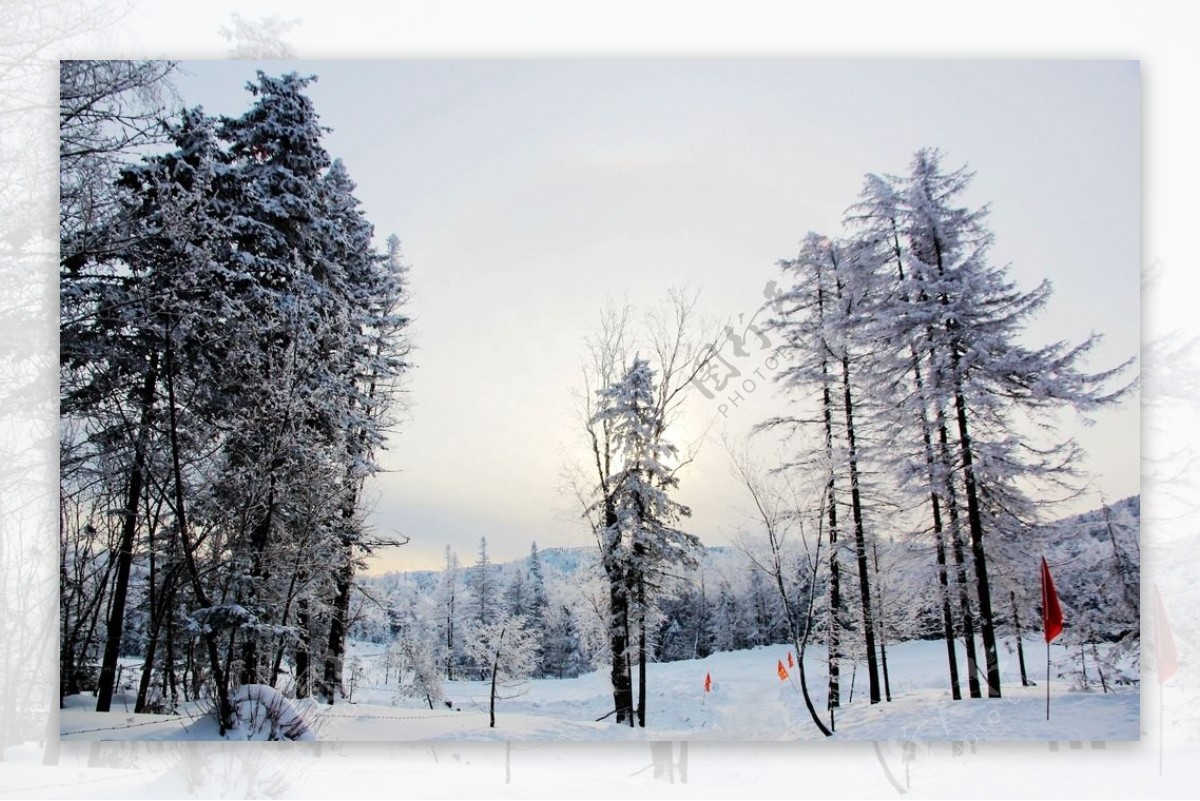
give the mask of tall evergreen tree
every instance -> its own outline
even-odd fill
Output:
[[[856,566],[871,703],[877,703],[881,698],[871,584],[868,535],[865,527],[860,432],[862,417],[856,395],[857,356],[852,348],[861,317],[860,302],[871,284],[862,274],[872,269],[861,248],[810,232],[805,238],[798,258],[779,263],[793,283],[778,299],[781,314],[770,321],[771,327],[783,335],[776,351],[788,366],[781,371],[781,379],[790,390],[807,393],[816,387],[824,441],[823,468],[827,473],[826,495],[831,557],[830,603],[833,613],[830,624],[830,706],[839,705],[839,614],[842,599],[837,486],[841,476],[848,490],[854,560]],[[759,428],[785,426],[794,429],[805,422],[805,418],[793,416],[770,419]]]
[[[64,463],[64,478],[78,469],[99,471],[108,487],[120,486],[122,530],[116,545],[104,675],[112,676],[124,629],[136,622],[147,654],[137,699],[143,708],[160,637],[165,637],[164,671],[171,676],[182,622],[167,612],[177,598],[188,625],[201,639],[223,730],[232,724],[229,684],[277,681],[287,642],[295,637],[297,692],[303,693],[319,671],[323,693],[331,702],[340,683],[350,591],[357,562],[372,544],[363,533],[359,506],[362,483],[376,468],[373,454],[382,446],[396,379],[407,366],[402,314],[406,278],[396,239],[379,255],[343,165],[330,161],[319,141],[323,132],[299,77],[267,78],[250,85],[258,100],[243,117],[214,121],[198,110],[184,112],[169,132],[175,148],[123,171],[120,187],[128,201],[120,212],[63,240],[62,411],[72,433]],[[130,568],[143,539],[150,577],[135,622],[125,614]],[[323,657],[324,671],[310,670]]]
[[[472,622],[477,625],[488,624],[498,613],[498,595],[496,587],[496,571],[489,557],[486,537],[481,537],[477,560],[467,577],[467,585],[473,597]]]
[[[680,518],[690,515],[690,509],[671,499],[667,492],[679,483],[667,462],[676,456],[675,447],[663,439],[659,400],[654,384],[654,372],[646,359],[635,358],[620,382],[600,391],[600,410],[596,417],[609,423],[619,450],[620,465],[604,495],[611,500],[614,522],[604,530],[603,552],[612,565],[610,580],[616,576],[627,617],[611,621],[612,628],[628,635],[636,624],[639,668],[638,725],[645,726],[645,668],[647,656],[646,620],[652,593],[661,586],[663,565],[695,565],[699,539],[673,526]],[[622,657],[614,651],[614,662]]]
[[[924,392],[899,407],[910,420],[920,418],[918,406],[928,410],[939,448],[953,535],[957,492],[965,509],[965,543],[974,577],[989,696],[1000,695],[998,657],[985,536],[988,527],[999,532],[1001,516],[1028,514],[1032,507],[1018,482],[1029,479],[1061,479],[1076,448],[1071,440],[1033,444],[1020,442],[1015,435],[1023,426],[1040,425],[1043,431],[1053,425],[1048,415],[1063,407],[1085,414],[1120,400],[1130,385],[1113,387],[1113,382],[1130,363],[1100,373],[1085,373],[1079,365],[1099,339],[1094,336],[1075,346],[1062,342],[1031,349],[1020,342],[1027,320],[1045,308],[1051,293],[1047,281],[1030,291],[1020,291],[1004,268],[989,265],[988,252],[994,238],[986,226],[987,208],[972,209],[958,205],[973,176],[964,168],[944,172],[939,151],[926,149],[915,154],[908,177],[892,180],[898,196],[899,242],[908,268],[900,288],[873,310],[874,340],[898,343],[924,371]]]

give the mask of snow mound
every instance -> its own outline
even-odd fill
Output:
[[[242,685],[231,699],[238,719],[237,731],[243,733],[248,740],[289,740],[312,741],[316,738],[310,726],[291,701],[286,698],[276,689],[262,684]]]

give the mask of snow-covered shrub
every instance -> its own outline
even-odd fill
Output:
[[[269,685],[251,684],[240,687],[231,699],[235,712],[237,724],[235,730],[244,734],[245,739],[278,741],[283,740],[316,740],[316,736],[308,723],[293,703]]]

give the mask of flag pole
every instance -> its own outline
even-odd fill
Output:
[[[1050,690],[1051,672],[1050,647],[1051,642],[1063,632],[1063,618],[1062,611],[1045,556],[1041,560],[1041,580],[1043,615],[1043,623],[1046,646],[1047,677],[1046,682],[1046,720],[1050,721]]]
[[[1050,721],[1050,680],[1051,676],[1050,655],[1050,643],[1046,642],[1046,649],[1047,660],[1046,665],[1047,669],[1046,688],[1046,720]]]

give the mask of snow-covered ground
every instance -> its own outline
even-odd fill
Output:
[[[383,646],[352,642],[347,665],[355,661],[363,667],[353,686],[352,701],[329,707],[309,701],[294,703],[316,740],[382,742],[452,740],[589,741],[650,740],[790,741],[821,738],[804,705],[794,668],[786,681],[777,675],[777,662],[787,660],[788,648],[777,646],[714,654],[704,659],[650,665],[648,669],[647,729],[636,729],[614,723],[608,675],[602,670],[571,679],[542,679],[507,689],[497,705],[496,728],[489,727],[487,682],[446,681],[445,692],[450,705],[430,710],[423,701],[397,697],[395,682],[384,684]],[[1139,740],[1139,689],[1135,686],[1116,687],[1113,692],[1075,690],[1064,677],[1051,681],[1051,718],[1046,720],[1045,647],[1038,639],[1025,642],[1028,670],[1037,686],[1021,687],[1016,659],[1005,646],[1001,650],[1003,698],[952,701],[947,684],[945,645],[939,641],[894,644],[888,650],[892,702],[868,704],[865,667],[843,664],[842,707],[837,711],[836,740],[976,742],[1030,740],[1094,741]],[[70,697],[59,718],[62,740],[220,740],[213,718],[194,705],[181,716],[135,715],[125,710],[95,714],[91,695]],[[814,647],[806,658],[810,687],[818,710],[825,709],[823,651]],[[1050,652],[1058,670],[1073,670],[1072,656],[1056,645]],[[230,733],[229,739],[266,739],[268,731],[246,727]],[[712,692],[704,692],[705,675],[712,675]]]

